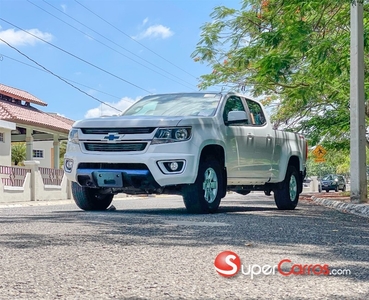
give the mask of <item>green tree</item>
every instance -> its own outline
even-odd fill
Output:
[[[12,144],[11,152],[12,156],[12,162],[16,165],[22,164],[26,158],[26,144],[24,143],[16,143]]]
[[[223,6],[215,8],[211,15],[212,20],[202,26],[201,38],[192,56],[197,61],[208,64],[213,69],[212,73],[201,76],[200,88],[205,89],[211,86],[222,84],[232,90],[249,92],[255,97],[261,97],[265,105],[274,104],[275,108],[272,113],[272,120],[276,126],[301,132],[309,138],[312,146],[324,139],[328,148],[349,149],[349,111],[350,31],[350,0],[311,0],[307,1],[293,0],[243,0],[241,9],[228,8]],[[366,96],[369,91],[369,24],[368,20],[369,4],[366,0],[364,2],[365,80]]]
[[[60,141],[59,155],[59,159],[60,163],[59,164],[59,168],[62,169],[64,164],[64,156],[66,152],[67,141]]]

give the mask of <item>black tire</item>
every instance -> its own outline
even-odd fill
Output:
[[[322,191],[321,187],[319,185],[318,190],[318,192],[321,193]]]
[[[291,210],[295,209],[298,203],[299,195],[299,185],[300,185],[298,172],[297,172],[295,166],[289,165],[287,169],[286,175],[284,180],[282,183],[282,188],[274,191],[274,198],[278,209],[283,210]]]
[[[212,213],[216,212],[220,204],[221,198],[224,193],[223,188],[223,173],[220,165],[218,161],[214,159],[208,159],[210,160],[200,161],[198,173],[195,183],[183,187],[182,194],[184,203],[186,208],[189,213],[199,214],[204,213]]]
[[[346,185],[344,185],[342,189],[343,192],[347,191],[346,190]]]
[[[326,191],[328,194],[330,190],[328,189],[326,189]]]
[[[338,184],[335,188],[335,192],[339,192],[339,187]]]
[[[106,210],[112,202],[114,195],[112,194],[101,194],[98,189],[89,188],[80,186],[77,182],[72,182],[72,194],[75,202],[78,207],[83,210],[88,211],[93,211]]]

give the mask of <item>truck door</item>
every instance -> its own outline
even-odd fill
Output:
[[[226,160],[226,164],[228,176],[228,184],[246,184],[250,182],[247,178],[255,179],[255,173],[253,168],[254,144],[253,138],[249,138],[253,135],[253,128],[250,124],[249,120],[234,124],[227,124],[228,114],[231,111],[245,111],[248,116],[248,113],[246,109],[244,100],[237,96],[230,96],[226,102],[223,111],[223,119],[225,126]]]
[[[266,181],[272,177],[273,172],[272,167],[272,163],[273,151],[275,144],[275,131],[271,129],[270,124],[268,124],[264,113],[262,108],[259,103],[246,98],[246,101],[250,115],[250,125],[252,128],[252,137],[254,145],[254,152],[252,155],[253,170],[254,169],[259,178],[263,178]]]

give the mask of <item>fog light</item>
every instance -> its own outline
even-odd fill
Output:
[[[169,165],[170,169],[173,171],[174,171],[178,170],[178,166],[179,166],[177,162],[171,162]]]
[[[177,159],[178,160],[161,161],[157,161],[158,166],[160,169],[164,174],[178,174],[184,171],[185,167],[185,160],[181,160]]]
[[[65,171],[70,172],[71,172],[72,168],[73,168],[73,164],[74,164],[73,160],[69,159],[66,159],[65,162]]]

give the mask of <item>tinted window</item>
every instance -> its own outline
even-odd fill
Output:
[[[223,115],[224,122],[227,122],[228,118],[228,113],[231,111],[245,111],[244,105],[243,104],[241,98],[240,98],[236,96],[232,96],[228,98],[224,108]],[[246,123],[247,125],[247,122]]]
[[[261,125],[265,124],[266,120],[262,109],[260,105],[257,102],[247,99],[246,100],[250,112],[251,122],[252,124],[257,125]]]

